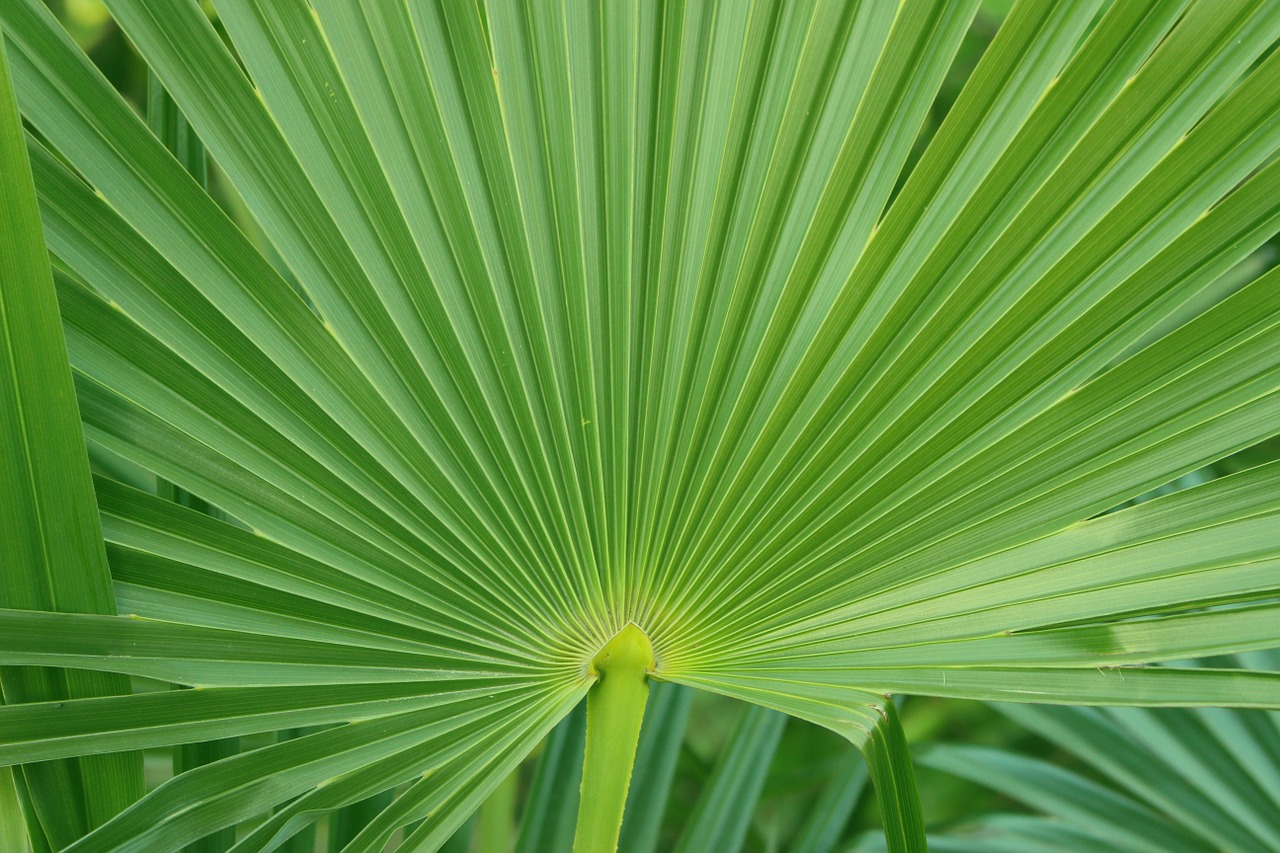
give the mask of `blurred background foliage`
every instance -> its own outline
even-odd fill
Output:
[[[650,850],[700,849],[690,834],[699,825],[716,833],[742,834],[741,849],[754,852],[872,849],[883,844],[877,809],[859,755],[838,735],[799,720],[767,719],[754,725],[751,755],[767,772],[737,765],[738,776],[728,779],[722,767],[743,745],[738,725],[752,710],[738,701],[700,691],[688,698],[688,723],[666,744],[675,754],[674,769]],[[1046,762],[1092,781],[1120,789],[1095,766],[985,703],[914,697],[902,703],[902,721],[913,750],[926,756],[935,745],[991,748]],[[1033,814],[1032,807],[969,779],[938,768],[946,762],[925,762],[915,768],[929,831],[947,849],[996,849],[994,841],[981,839],[971,848],[948,838],[987,815]],[[147,69],[99,0],[45,0],[81,47],[135,110],[146,112]],[[537,750],[445,848],[455,853],[515,848],[542,849],[540,841],[518,835],[547,745]],[[1014,1],[984,0],[916,142],[904,176],[929,143]],[[1183,311],[1150,336],[1153,340],[1227,296],[1280,262],[1279,234],[1239,266],[1187,303]],[[1129,503],[1136,503],[1280,458],[1279,436],[1176,480]],[[258,229],[213,160],[209,161],[209,192],[252,240]],[[354,828],[327,819],[286,846],[290,851],[324,851],[354,835]],[[93,446],[94,466],[131,484],[156,489],[153,475]],[[172,775],[175,756],[165,749],[146,756],[149,789]],[[576,799],[578,782],[570,775],[560,777],[552,800]],[[241,739],[240,750],[305,733],[292,731]],[[582,731],[572,732],[571,719],[547,739],[578,737],[580,756]],[[137,690],[169,689],[166,684],[138,681]],[[200,2],[218,28],[217,11],[209,0]],[[732,818],[740,827],[714,823]],[[624,824],[623,849],[627,849],[628,829]],[[550,828],[539,839],[557,837]],[[818,832],[819,816],[828,824]],[[645,783],[638,773],[632,786]]]

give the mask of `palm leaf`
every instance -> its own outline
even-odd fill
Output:
[[[4,510],[0,538],[0,563],[4,568],[0,605],[32,611],[61,610],[91,614],[116,612],[88,466],[47,257],[19,119],[14,105],[4,45],[0,45],[0,310],[0,407],[6,412],[0,427],[0,456],[4,474],[0,489]],[[15,818],[12,805],[21,801],[34,845],[61,847],[108,821],[142,794],[142,765],[139,753],[123,752],[28,765],[4,774],[6,825]],[[0,668],[0,705],[19,713],[29,710],[19,704],[36,702],[56,711],[77,699],[129,693],[128,679],[95,666],[64,671],[43,666],[20,667],[6,655]]]
[[[1277,466],[1264,466],[1114,512],[1107,511],[1280,431],[1280,271],[1225,289],[1214,285],[1280,228],[1280,6],[1266,0],[1017,3],[918,160],[912,150],[977,6],[976,1],[593,4],[216,0],[223,37],[196,3],[108,0],[109,9],[244,204],[234,222],[35,0],[0,6],[17,101],[32,129],[24,155],[12,108],[6,114],[5,186],[35,181],[44,235],[29,214],[5,245],[41,274],[5,291],[44,306],[42,347],[57,341],[43,249],[53,252],[68,357],[49,349],[40,370],[72,372],[85,436],[227,514],[212,516],[100,478],[101,537],[68,388],[47,419],[66,447],[23,432],[13,458],[50,454],[80,472],[73,538],[94,559],[54,561],[67,581],[98,590],[92,606],[14,599],[0,617],[5,663],[144,676],[199,688],[142,696],[22,696],[67,704],[0,707],[5,760],[17,764],[288,728],[344,723],[193,768],[102,824],[74,825],[75,850],[172,849],[279,807],[234,849],[270,850],[326,814],[404,787],[345,847],[376,850],[405,826],[404,849],[437,848],[589,690],[587,786],[582,818],[616,837],[628,786],[592,772],[592,749],[629,771],[645,691],[606,691],[610,678],[657,679],[722,693],[832,728],[867,750],[897,848],[919,846],[920,820],[890,693],[1078,704],[1280,706],[1275,674],[1141,665],[1277,646]],[[630,630],[648,658],[601,655]],[[1253,602],[1228,620],[1206,603]],[[20,517],[22,542],[40,525]]]
[[[1085,762],[1122,791],[1043,761],[992,749],[941,745],[923,754],[924,764],[988,785],[1052,818],[1023,822],[1019,830],[1041,838],[1034,845],[1028,838],[1024,850],[1051,849],[1069,836],[1092,838],[1092,843],[1118,850],[1262,850],[1280,843],[1278,812],[1280,734],[1274,712],[1219,709],[1105,709],[998,706],[1009,716]],[[992,830],[979,824],[954,836],[957,843]],[[1251,663],[1273,672],[1276,663],[1274,654]],[[1243,667],[1248,661],[1223,661]]]
[[[721,845],[728,849],[741,849],[750,827],[752,817],[786,721],[785,716],[761,707],[754,707],[746,710],[738,721],[729,740],[723,748],[690,817],[674,849],[687,853]]]

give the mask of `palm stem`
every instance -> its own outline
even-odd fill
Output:
[[[879,803],[889,853],[927,853],[928,848],[921,805],[908,745],[893,701],[886,696],[879,724],[873,728],[864,748],[864,754]]]
[[[580,805],[574,845],[574,853],[603,853],[616,850],[642,720],[648,693],[648,672],[653,664],[652,647],[648,638],[634,623],[628,623],[593,659],[590,670],[599,679],[588,695],[586,745]]]

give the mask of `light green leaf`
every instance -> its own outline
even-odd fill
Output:
[[[193,735],[211,738],[375,718],[482,696],[499,697],[526,686],[515,680],[494,679],[461,687],[435,682],[417,682],[246,688],[206,688],[137,694],[121,700],[85,699],[28,704],[0,708],[5,733],[0,743],[0,760],[15,762],[44,761],[69,755],[147,748],[188,742]]]
[[[26,823],[15,785],[13,773],[9,767],[0,768],[0,845],[17,853],[24,853],[29,849]]]
[[[329,779],[387,757],[418,748],[419,763],[425,750],[430,756],[420,773],[449,761],[468,740],[454,731],[469,724],[468,735],[482,719],[503,718],[514,700],[496,702],[485,698],[464,701],[461,705],[416,711],[349,724],[282,742],[191,770],[167,782],[110,822],[68,848],[74,852],[131,849],[143,845],[170,850],[256,814],[263,809],[309,791]]]

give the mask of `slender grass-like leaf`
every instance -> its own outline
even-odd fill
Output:
[[[709,778],[675,849],[682,851],[696,851],[720,844],[729,849],[739,849],[745,840],[764,781],[786,722],[786,717],[771,710],[756,707],[745,709]]]
[[[1276,846],[1280,833],[1276,769],[1280,735],[1273,712],[1217,709],[1128,710],[1000,706],[1008,716],[1083,760],[1107,781],[1123,785],[1123,791],[1041,761],[1000,751],[939,744],[922,757],[923,763],[995,789],[1052,819],[1025,825],[1040,835],[1038,843],[1027,842],[1027,850],[1047,850],[1071,837],[1086,837],[1119,850],[1255,850]],[[1275,653],[1252,661],[1252,666],[1274,669]],[[1220,660],[1221,664],[1244,665],[1245,660]],[[957,841],[978,830],[954,833]]]
[[[80,429],[56,301],[4,45],[0,45],[0,408],[5,414],[0,423],[0,507],[0,564],[4,570],[0,604],[10,608],[114,614],[116,610],[89,471],[86,447]],[[141,755],[121,752],[13,768],[28,799],[26,818],[33,838],[61,847],[108,820],[143,794]],[[0,657],[0,691],[7,706],[42,700],[68,700],[130,692],[127,680],[110,672],[21,667],[7,656]],[[14,777],[6,770],[9,792],[15,797]]]

